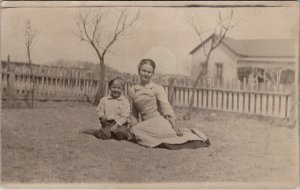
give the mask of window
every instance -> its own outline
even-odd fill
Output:
[[[216,63],[215,66],[215,78],[220,80],[221,82],[223,79],[223,63]]]

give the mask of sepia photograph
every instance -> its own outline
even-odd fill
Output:
[[[162,1],[158,2],[150,1],[67,1],[63,2],[47,1],[3,1],[1,6],[1,188],[112,188],[116,189],[195,188],[252,188],[295,189],[299,182],[298,84],[299,44],[299,3],[295,1]]]

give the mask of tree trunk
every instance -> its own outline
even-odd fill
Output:
[[[170,103],[174,110],[174,99],[175,93],[174,95],[175,91],[174,93],[174,86],[175,80],[174,78],[170,78],[168,82],[169,82],[168,89],[168,99]]]
[[[30,52],[30,48],[31,47],[27,46],[27,53],[29,62],[30,72],[30,79],[32,83],[31,98],[31,108],[35,107],[34,106],[34,80],[32,68],[31,57]]]
[[[186,119],[190,119],[192,111],[192,107],[194,103],[194,99],[196,90],[196,88],[201,77],[202,78],[207,72],[207,67],[208,63],[212,50],[210,49],[206,58],[205,63],[204,61],[205,65],[205,69],[204,67],[203,70],[199,72],[199,73],[195,81],[194,81],[192,93],[190,103],[189,101],[189,106],[188,111],[185,117]]]
[[[189,103],[189,106],[188,111],[186,115],[186,118],[189,119],[190,119],[192,111],[192,107],[194,102],[195,92],[196,92],[196,88],[200,79],[201,78],[203,77],[203,73],[201,72],[200,72],[197,77],[195,81],[194,82],[192,92],[191,99]]]
[[[106,75],[105,69],[104,58],[99,58],[100,60],[100,69],[99,84],[96,94],[95,98],[94,105],[98,105],[100,101],[101,98],[105,96],[105,89],[106,85],[105,80],[105,73]]]

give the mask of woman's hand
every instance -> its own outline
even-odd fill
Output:
[[[172,126],[172,127],[176,133],[178,137],[179,136],[183,136],[183,135],[182,131],[178,128],[176,127],[175,123],[175,119],[173,117],[166,115],[165,118],[169,121]]]
[[[173,128],[175,131],[178,137],[179,136],[183,136],[183,134],[181,130],[174,126],[173,127]]]
[[[138,120],[132,115],[128,117],[128,122],[130,126],[131,127],[137,124],[138,122]]]

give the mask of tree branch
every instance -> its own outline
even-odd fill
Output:
[[[85,41],[85,42],[89,43],[88,39],[84,37],[83,33],[84,33],[82,30],[82,28],[79,22],[77,23],[76,23],[79,30],[79,36],[81,41]]]
[[[76,23],[80,33],[80,40],[86,42],[92,46],[96,52],[101,62],[109,49],[118,39],[118,38],[124,34],[126,29],[130,27],[138,20],[139,16],[139,11],[135,18],[128,22],[128,17],[126,13],[126,9],[122,10],[117,20],[114,28],[111,32],[113,35],[112,39],[110,40],[106,46],[102,47],[103,43],[102,37],[102,33],[100,32],[104,18],[106,18],[106,13],[101,10],[103,9],[99,9],[95,14],[88,9],[88,12],[83,13],[79,10],[79,17],[77,22]]]
[[[87,29],[87,20],[90,14],[90,8],[89,11],[85,16],[82,21],[83,27],[84,32],[85,36],[90,43],[93,43],[93,41],[89,35]]]
[[[98,30],[99,25],[101,22],[103,14],[102,13],[98,13],[96,16],[96,20],[95,21],[93,33],[92,38],[93,41],[95,41],[95,37],[96,33]]]
[[[192,28],[195,32],[199,38],[201,42],[201,44],[203,44],[203,50],[205,55],[207,56],[208,55],[206,49],[206,48],[203,43],[204,41],[203,40],[202,35],[200,31],[196,25],[195,25],[193,21],[189,20],[188,22],[189,22]]]
[[[112,39],[107,45],[104,49],[103,54],[102,52],[103,56],[104,56],[110,47],[117,41],[119,37],[123,35],[128,28],[130,28],[139,18],[140,14],[139,10],[138,12],[134,18],[127,24],[127,15],[125,11],[123,10],[120,15],[116,25],[114,35]],[[120,29],[120,24],[122,22],[122,26]]]

